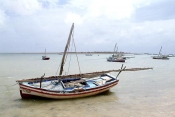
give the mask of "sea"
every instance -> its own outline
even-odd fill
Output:
[[[56,54],[48,54],[51,60],[42,60],[42,54],[0,54],[0,117],[175,117],[175,57],[172,57],[168,60],[156,60],[152,59],[151,55],[128,55],[134,58],[127,59],[125,63],[113,62],[107,62],[106,58],[110,56],[110,54],[94,54],[91,56],[87,56],[84,54],[72,55],[66,57],[63,74],[68,74],[83,73],[107,70],[120,69],[122,65],[128,68],[136,68],[151,67],[154,69],[139,71],[124,71],[118,76],[119,80],[118,85],[103,93],[96,95],[88,97],[73,99],[60,100],[41,98],[22,99],[19,92],[19,86],[15,81],[20,79],[35,78],[40,78],[44,73],[46,77],[47,76],[51,76],[58,75],[61,63],[62,55]],[[118,72],[111,72],[112,75],[117,76]]]

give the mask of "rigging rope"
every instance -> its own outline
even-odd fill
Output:
[[[72,38],[74,46],[77,59],[79,69],[80,75],[81,73],[79,62],[77,54],[76,49],[75,43],[73,35],[74,35],[74,31],[73,29]]]
[[[71,59],[71,55],[70,53],[70,58],[68,68],[68,73],[66,74],[69,74],[69,71]],[[71,45],[71,50],[70,50],[72,53],[72,47]],[[73,46],[73,41],[72,44]]]
[[[61,61],[60,64],[56,72],[56,73],[55,77],[57,75],[58,71],[59,70],[61,66]],[[68,54],[67,53],[64,61],[65,64]],[[68,45],[68,49],[69,51],[69,47]]]
[[[58,71],[60,68],[60,67],[58,67],[56,72],[55,77],[57,75]],[[59,66],[62,64],[60,62],[60,65]]]
[[[72,46],[74,46],[77,60],[79,69],[79,73],[81,74],[81,72],[78,58],[75,44],[74,37],[74,29],[71,36],[72,36],[72,41],[71,52],[72,50]],[[70,63],[71,59],[71,55],[70,54],[70,59],[68,67],[68,72],[67,75],[69,73]],[[66,53],[66,54],[64,61],[64,65],[67,59],[68,54]],[[59,68],[60,70],[61,64],[60,62],[60,67],[58,67],[56,74],[57,75]],[[66,51],[69,51],[70,44],[69,46],[68,44],[68,50]],[[64,72],[64,69],[63,70]]]

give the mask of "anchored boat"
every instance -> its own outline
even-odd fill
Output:
[[[116,51],[115,49],[117,45],[117,43],[116,43],[114,48],[114,52],[112,56],[108,57],[107,60],[109,62],[125,62],[126,58],[127,57],[123,57],[122,53],[118,53],[117,50],[118,52],[118,46]]]
[[[46,55],[46,48],[45,50],[45,55],[43,57],[42,55],[42,60],[49,60],[51,58],[47,56]]]
[[[158,56],[154,56],[151,58],[156,59],[169,60],[168,55],[163,55],[161,54],[162,46],[161,47],[161,48],[159,52]]]

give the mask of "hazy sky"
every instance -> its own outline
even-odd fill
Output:
[[[75,23],[74,36],[77,51],[112,51],[117,42],[119,51],[143,53],[147,52],[152,53],[158,53],[161,46],[163,47],[162,52],[164,54],[168,54],[172,53],[175,54],[175,0],[0,0],[0,52],[44,52],[45,47],[48,52],[60,52],[64,50],[71,26],[73,22]]]

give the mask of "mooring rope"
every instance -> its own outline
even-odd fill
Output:
[[[4,86],[11,87],[17,85],[19,83],[16,83],[12,85],[6,85]]]

